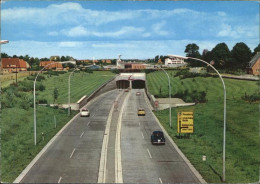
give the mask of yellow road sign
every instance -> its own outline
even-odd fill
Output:
[[[178,117],[177,128],[178,126],[177,131],[179,133],[193,133],[194,131],[193,127],[194,121],[193,122],[194,117],[194,113],[192,112],[178,112]]]

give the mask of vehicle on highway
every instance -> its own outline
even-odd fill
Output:
[[[139,117],[140,116],[145,116],[145,110],[143,108],[139,108],[137,113]]]
[[[83,117],[89,117],[90,115],[90,113],[88,109],[86,108],[82,108],[80,111],[80,116]]]
[[[151,142],[153,145],[156,144],[163,144],[164,146],[165,142],[165,138],[164,135],[162,131],[154,131],[151,136]]]
[[[141,93],[140,92],[136,92],[136,96],[141,96]]]
[[[129,92],[129,88],[128,88],[124,90],[126,91],[124,92]]]

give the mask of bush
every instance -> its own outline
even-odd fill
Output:
[[[40,104],[47,104],[48,103],[46,99],[39,99],[38,102]]]
[[[251,95],[247,95],[245,91],[245,95],[241,96],[241,100],[242,99],[251,103],[253,102],[257,102],[260,101],[260,94],[258,93],[256,93]]]

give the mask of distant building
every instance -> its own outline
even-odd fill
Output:
[[[27,71],[27,68],[29,68],[29,64],[25,61],[23,59],[15,58],[2,58],[1,60],[2,62],[2,66],[1,64],[3,72],[4,73],[9,73],[14,72]]]
[[[165,60],[165,66],[168,67],[174,67],[172,68],[186,66],[187,64],[187,63],[183,61],[185,60],[181,57],[170,55],[169,54]]]
[[[50,59],[50,61],[56,61],[60,60],[60,57],[58,56],[51,56]]]
[[[47,69],[55,69],[56,71],[60,71],[64,70],[62,64],[60,62],[48,61],[41,61],[40,64],[41,67],[45,67],[46,65],[50,65],[45,68]],[[50,64],[53,63],[55,64]]]
[[[260,52],[256,52],[258,53],[253,57],[249,63],[249,64],[247,68],[247,73],[249,74],[256,75],[260,75]]]

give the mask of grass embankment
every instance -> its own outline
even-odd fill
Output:
[[[85,95],[89,95],[98,88],[98,87],[107,82],[107,81],[115,76],[116,75],[109,71],[95,71],[92,73],[88,73],[84,72],[76,73],[72,74],[70,82],[71,86],[70,87],[71,91],[70,92],[71,99],[71,103],[74,103],[78,101],[81,97]],[[62,104],[68,103],[68,80],[70,72],[65,74],[57,76],[51,76],[50,80],[44,80],[43,83],[46,88],[44,91],[40,92],[37,98],[40,99],[46,99],[48,102],[48,104],[54,103],[54,102],[53,93],[54,89],[57,88],[58,90],[58,98],[56,102],[55,103]],[[48,79],[47,75],[43,75]]]
[[[1,126],[1,181],[8,182],[13,182],[15,179],[54,135],[78,112],[73,111],[69,118],[67,114],[67,110],[57,109],[37,105],[37,145],[34,147],[33,110],[33,91],[32,93],[33,80],[26,81],[32,84],[26,89],[30,90],[19,91],[23,89],[20,82],[17,87],[13,86],[3,90],[2,101]],[[92,92],[115,75],[113,73],[100,71],[101,72],[87,73],[75,73],[73,77],[71,77],[71,102],[75,102],[80,99],[83,95],[92,93]],[[66,103],[67,101],[68,73],[57,76],[45,77],[45,80],[38,81],[37,83],[44,84],[45,90],[41,91],[37,91],[37,100],[41,96],[47,99],[49,104],[53,102],[53,91],[55,86],[58,90],[59,94],[57,101],[60,103]],[[56,118],[57,127],[55,129],[54,115]],[[44,134],[44,140],[42,140],[42,131]]]
[[[208,103],[198,104],[192,107],[173,108],[172,115],[173,129],[169,128],[168,110],[158,111],[155,114],[182,151],[201,174],[206,181],[212,183],[220,183],[222,175],[223,122],[223,87],[219,78],[215,78],[209,77],[205,78],[196,76],[195,80],[191,78],[180,80],[179,77],[171,77],[172,94],[174,94],[179,90],[190,90],[207,91]],[[224,79],[227,91],[227,115],[226,146],[226,182],[235,183],[242,183],[255,182],[259,180],[259,125],[258,120],[259,116],[258,109],[258,103],[249,103],[240,99],[245,93],[250,94],[256,93],[258,90],[257,82],[228,79]],[[189,139],[177,139],[177,111],[194,110],[194,132]],[[162,87],[162,93],[168,94],[168,82],[164,72],[154,72],[147,75],[149,91],[155,95],[159,95],[159,88]],[[207,162],[202,161],[202,155],[207,155]]]

